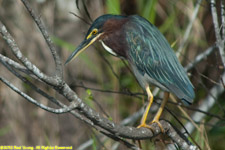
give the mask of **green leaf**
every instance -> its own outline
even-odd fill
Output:
[[[108,120],[113,121],[112,117],[110,116],[109,115]]]
[[[5,127],[0,128],[0,137],[5,135],[10,132],[10,127],[9,126],[5,126]]]
[[[121,13],[120,10],[120,1],[118,0],[107,0],[106,3],[107,9],[107,13],[112,14],[120,14]]]
[[[48,134],[44,134],[44,140],[45,138],[46,145],[50,146],[51,144],[48,136],[46,135]]]
[[[175,44],[176,45],[178,41],[178,39],[176,40],[171,44],[171,48],[174,48]]]
[[[90,100],[94,100],[93,99],[92,91],[89,89],[87,89],[86,92],[88,94],[87,98]]]
[[[92,146],[92,150],[97,150],[97,142],[96,137],[93,133],[92,135],[92,139],[93,141]]]
[[[225,133],[225,126],[219,126],[219,128],[216,124],[210,131],[211,132],[209,132],[211,136],[218,136],[223,135],[224,137]],[[218,124],[224,124],[225,122],[223,121],[218,121],[217,125]]]
[[[157,0],[150,0],[148,1],[147,1],[142,10],[143,10],[141,13],[142,16],[148,20],[153,24],[155,23],[156,12],[155,10],[157,2]]]
[[[93,98],[92,91],[89,89],[87,89],[86,92],[87,94],[84,99],[85,103],[92,108],[94,107]]]
[[[160,32],[164,33],[170,29],[172,27],[176,25],[173,25],[175,21],[176,17],[175,11],[172,11],[165,21],[164,22],[159,28]]]
[[[65,41],[60,39],[60,38],[53,36],[51,38],[55,44],[61,47],[70,50],[68,51],[72,51],[75,50],[75,46],[74,45],[69,43]]]

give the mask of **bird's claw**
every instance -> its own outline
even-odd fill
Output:
[[[150,126],[151,124],[156,123],[158,124],[159,128],[160,128],[162,133],[164,133],[164,129],[159,121],[160,120],[156,120],[154,119],[150,124],[150,125],[148,125],[145,123],[140,124],[137,128],[141,128],[141,127],[150,129],[152,132],[154,131],[152,127]]]
[[[142,123],[144,124],[140,124],[137,128],[143,128],[141,127],[146,128],[150,129],[154,134],[153,130],[154,131],[152,127],[151,126],[146,124],[147,123]]]
[[[164,129],[160,122],[158,121],[160,120],[155,120],[155,119],[149,124],[157,123],[159,127],[160,128],[162,133],[164,133]]]

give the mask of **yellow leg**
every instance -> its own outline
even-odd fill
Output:
[[[141,122],[139,126],[136,128],[145,127],[149,128],[149,127],[146,123],[146,121],[148,114],[149,111],[153,101],[153,96],[150,90],[149,85],[148,87],[147,85],[146,90],[148,97],[148,99],[149,101],[144,113],[142,117]]]
[[[157,123],[159,126],[162,132],[164,132],[164,130],[162,126],[159,121],[159,119],[161,115],[165,105],[169,97],[169,93],[167,92],[165,92],[164,95],[164,97],[160,107],[152,122],[151,121],[151,125],[153,123]]]

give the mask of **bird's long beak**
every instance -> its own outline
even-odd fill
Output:
[[[77,57],[80,53],[86,49],[92,44],[100,37],[102,33],[99,34],[95,37],[94,38],[90,38],[86,39],[81,43],[80,44],[68,58],[65,63],[65,65],[71,61],[72,59]]]

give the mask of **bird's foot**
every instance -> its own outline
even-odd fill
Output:
[[[154,134],[153,130],[154,131],[152,127],[151,126],[146,124],[147,123],[142,123],[136,128],[143,128],[141,127],[146,128],[150,129]]]
[[[154,120],[150,123],[150,125],[145,124],[147,123],[142,123],[138,126],[136,127],[139,128],[143,128],[141,127],[146,128],[147,128],[151,130],[153,134],[154,132],[153,127],[149,126],[154,123],[157,123],[159,127],[160,128],[162,133],[164,133],[164,129],[159,121],[160,120],[154,119],[152,119]],[[140,140],[138,140],[139,148],[141,149],[142,148]]]
[[[157,123],[159,127],[160,128],[162,133],[164,133],[164,129],[160,122],[158,121],[160,120],[155,119],[154,118],[150,124]]]
[[[140,124],[137,128],[141,128],[142,127],[150,129],[153,133],[153,130],[154,132],[153,127],[149,126],[152,125],[150,124],[157,123],[159,127],[160,128],[162,133],[164,133],[164,129],[160,122],[158,121],[160,120],[153,119],[153,121],[149,124],[151,125],[148,125],[145,123]]]

